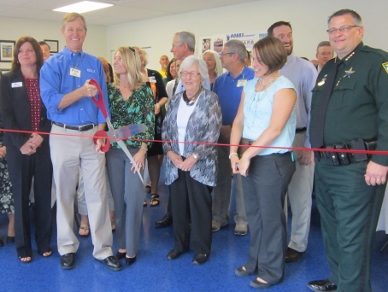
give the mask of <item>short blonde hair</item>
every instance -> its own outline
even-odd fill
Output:
[[[73,12],[65,15],[62,20],[62,28],[64,28],[67,23],[76,20],[74,19],[80,18],[82,21],[84,25],[84,29],[87,30],[86,22],[84,16],[78,13],[74,12]]]

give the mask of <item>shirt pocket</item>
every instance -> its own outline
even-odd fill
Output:
[[[335,98],[335,104],[334,102],[335,108],[345,108],[353,105],[355,92],[354,92],[356,85],[356,81],[355,79],[351,79],[344,77],[342,77],[335,85],[333,89],[332,96],[332,98]]]

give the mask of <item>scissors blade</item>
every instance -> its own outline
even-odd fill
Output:
[[[124,126],[118,129],[116,129],[115,134],[115,136],[119,139],[128,138],[143,132],[147,130],[149,128],[143,124],[131,124],[133,125]]]
[[[121,148],[127,156],[131,162],[138,174],[140,179],[144,185],[144,181],[141,175],[140,170],[137,165],[131,154],[128,150],[125,143],[121,140],[117,140],[116,142]]]

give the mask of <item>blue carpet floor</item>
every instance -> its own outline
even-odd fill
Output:
[[[0,291],[152,291],[255,291],[249,285],[249,281],[255,277],[240,278],[234,275],[234,269],[245,263],[247,257],[249,242],[249,235],[242,237],[237,237],[233,234],[234,224],[231,219],[229,225],[213,235],[212,252],[209,261],[202,266],[193,265],[191,261],[194,255],[193,251],[188,252],[175,261],[168,261],[165,256],[173,246],[173,236],[172,227],[157,230],[154,226],[154,222],[162,217],[165,213],[167,188],[160,184],[161,205],[157,207],[148,206],[144,208],[142,233],[140,247],[137,257],[137,262],[119,272],[112,272],[106,269],[92,257],[92,245],[91,238],[80,238],[80,247],[76,256],[76,267],[72,270],[62,270],[59,265],[60,257],[57,252],[55,226],[51,246],[54,252],[48,259],[38,255],[34,246],[33,261],[29,264],[22,264],[17,257],[14,244],[10,244],[0,247]],[[319,225],[319,215],[314,205],[312,212],[312,219],[308,250],[302,259],[295,263],[287,264],[285,279],[281,284],[271,287],[266,291],[310,291],[305,285],[311,280],[327,278],[329,272],[328,265],[325,257]],[[380,254],[380,249],[388,237],[382,232],[377,232],[372,262],[372,284],[374,292],[388,291],[388,248]],[[0,214],[0,237],[6,237],[7,216]],[[114,242],[114,253],[118,250]]]

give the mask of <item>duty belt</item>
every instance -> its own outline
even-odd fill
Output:
[[[341,151],[336,152],[324,151],[319,151],[314,153],[318,159],[330,159],[334,166],[347,165],[354,163],[370,160],[372,154],[361,153],[339,152]],[[326,149],[334,149],[355,150],[368,150],[372,151],[376,149],[376,141],[367,142],[362,139],[357,139],[350,141],[350,143],[345,143],[329,145],[321,148]]]

